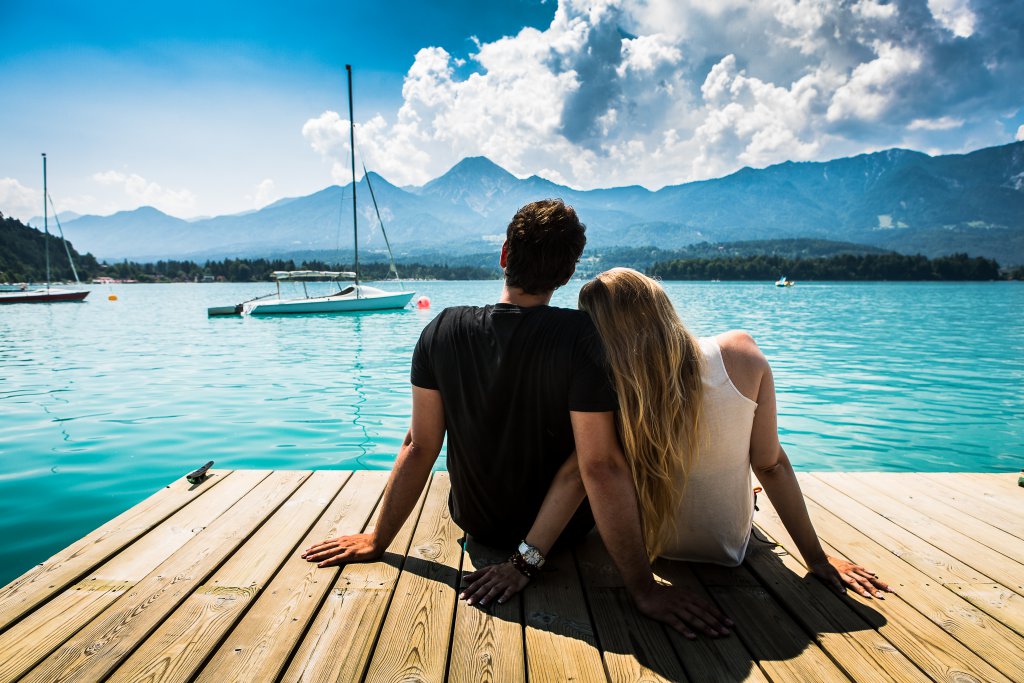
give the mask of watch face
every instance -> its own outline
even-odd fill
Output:
[[[538,549],[524,542],[519,545],[519,552],[530,565],[537,567],[543,566],[544,558]]]

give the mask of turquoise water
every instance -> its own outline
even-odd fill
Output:
[[[171,481],[212,458],[222,468],[388,468],[406,430],[409,405],[408,364],[418,332],[444,305],[493,303],[500,293],[500,282],[422,282],[415,287],[433,300],[432,310],[285,318],[206,318],[206,306],[231,304],[269,291],[269,284],[143,285],[96,287],[85,304],[0,306],[0,539],[0,585]],[[787,450],[799,469],[1010,471],[1024,466],[1024,285],[1017,283],[801,284],[789,289],[750,283],[667,283],[667,288],[690,328],[701,335],[739,327],[752,332],[773,364],[779,394],[780,428]],[[554,304],[574,306],[578,282],[557,293]]]

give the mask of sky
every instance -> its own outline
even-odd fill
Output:
[[[464,157],[483,155],[521,177],[536,174],[581,189],[639,184],[654,189],[790,160],[824,160],[899,146],[935,154],[958,153],[1024,139],[1024,4],[1015,0],[574,0],[310,2],[83,2],[0,0],[0,213],[24,219],[42,214],[41,152],[48,153],[50,194],[58,210],[103,215],[148,205],[182,218],[243,212],[350,180],[345,64],[353,64],[357,153],[361,162],[397,185],[419,185],[443,173]]]

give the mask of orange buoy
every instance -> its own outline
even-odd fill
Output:
[[[117,301],[118,299],[117,295],[111,294],[107,297],[109,301]]]
[[[418,309],[429,309],[431,304],[430,300],[427,296],[422,296],[417,299],[416,305]]]

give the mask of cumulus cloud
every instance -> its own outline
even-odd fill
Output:
[[[257,183],[254,189],[254,193],[251,198],[253,208],[259,209],[275,201],[279,196],[277,191],[275,182],[271,179],[267,178]]]
[[[887,43],[880,43],[875,46],[876,58],[869,62],[862,63],[854,69],[848,81],[836,90],[826,114],[828,120],[832,122],[853,119],[868,121],[876,120],[887,111],[893,100],[899,96],[899,88],[903,80],[921,68],[923,58],[915,51]]]
[[[357,122],[357,145],[368,166],[398,184],[419,184],[438,175],[465,156],[484,155],[518,175],[539,174],[579,188],[638,183],[653,187],[725,174],[744,165],[765,165],[791,159],[820,159],[905,144],[908,130],[920,147],[962,150],[965,135],[991,145],[995,120],[1024,104],[1013,84],[1024,81],[1024,47],[1018,37],[1024,21],[1024,5],[993,0],[773,0],[757,3],[739,0],[560,0],[551,25],[475,45],[468,55],[454,55],[439,47],[422,47],[404,79],[401,108]],[[348,181],[348,120],[329,110],[309,119],[301,130],[312,148],[328,159],[336,182]]]
[[[1017,130],[1015,137],[1015,141],[1024,141],[1024,125],[1021,125]]]
[[[963,119],[947,116],[934,119],[916,119],[910,122],[907,129],[914,130],[946,130],[961,127],[964,123]]]
[[[35,215],[41,215],[42,209],[42,191],[24,185],[14,178],[6,177],[0,179],[0,210],[4,215],[26,220]]]
[[[92,179],[102,185],[119,189],[130,199],[142,205],[152,206],[167,213],[177,215],[187,214],[194,208],[196,201],[195,195],[188,189],[175,189],[165,188],[155,182],[149,181],[137,174],[128,174],[118,171],[110,170],[93,174]]]
[[[970,8],[968,0],[927,0],[928,8],[938,23],[957,37],[970,37],[974,32],[976,17]]]

